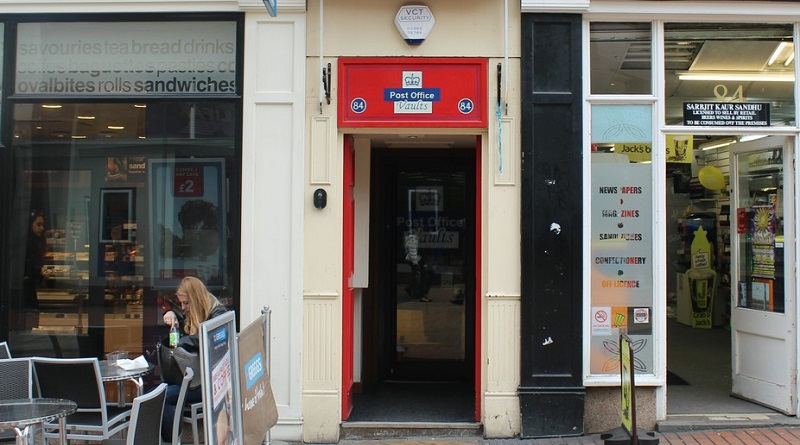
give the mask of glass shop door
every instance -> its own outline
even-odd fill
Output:
[[[795,240],[794,152],[790,138],[774,136],[731,146],[731,233],[732,273],[731,277],[732,299],[731,321],[732,339],[732,393],[736,396],[770,407],[790,415],[796,414],[794,399],[797,389],[797,375],[796,311],[794,270]]]

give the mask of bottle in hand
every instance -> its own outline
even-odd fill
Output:
[[[169,335],[169,346],[172,348],[176,347],[178,343],[179,337],[178,325],[177,324],[173,324],[170,330]]]

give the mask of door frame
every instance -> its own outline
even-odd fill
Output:
[[[481,275],[482,265],[481,260],[482,206],[481,193],[482,137],[476,134],[474,150],[474,207],[474,244],[473,253],[474,291],[472,316],[473,342],[472,349],[468,355],[472,360],[472,375],[474,391],[474,421],[480,421],[481,415],[481,352],[482,286]],[[374,286],[377,281],[374,267],[370,264],[369,281],[371,285],[369,289],[365,289],[363,311],[363,328],[369,330],[371,322],[368,318],[370,314],[367,300],[377,292]],[[362,350],[365,355],[362,365],[367,367],[372,355],[383,353],[365,343]],[[379,380],[376,372],[365,367],[362,373],[363,383]],[[343,326],[343,331],[353,331],[354,313],[349,316],[343,316],[343,323],[348,323],[348,326]],[[372,246],[376,242],[370,235],[370,257],[374,260],[377,254]],[[375,157],[373,153],[373,160],[370,164],[370,173],[375,183]],[[343,364],[343,371],[348,373],[352,377],[352,362]],[[343,345],[343,349],[354,348],[353,343],[345,341]],[[370,216],[370,232],[374,231],[375,220]],[[345,304],[343,310],[353,310],[353,306]],[[345,352],[343,356],[350,356],[352,361],[352,353]],[[410,154],[413,150],[406,148],[405,152]],[[371,212],[375,212],[375,207],[371,205]],[[376,197],[371,195],[370,200],[374,201]],[[348,416],[343,412],[343,421]],[[343,382],[347,379],[343,375]]]
[[[355,312],[354,289],[352,285],[352,278],[355,267],[355,198],[353,194],[355,183],[355,149],[352,135],[346,135],[343,142],[342,209],[342,224],[343,228],[342,237],[342,370],[342,420],[346,420],[349,416],[353,407],[354,363],[354,328]]]
[[[394,296],[397,288],[395,258],[401,257],[402,246],[395,245],[394,230],[389,231],[389,224],[396,216],[396,175],[400,170],[418,168],[422,171],[456,170],[465,172],[467,182],[465,192],[471,194],[475,189],[475,180],[468,166],[474,160],[474,153],[468,149],[381,149],[379,153],[373,152],[374,168],[380,170],[373,170],[380,178],[373,182],[375,186],[374,191],[381,204],[370,207],[377,213],[382,212],[380,216],[376,216],[376,230],[371,240],[375,242],[381,254],[373,256],[378,278],[374,285],[380,286],[379,292],[383,295],[382,300],[386,303],[383,308],[384,328],[382,345],[381,380],[422,381],[454,380],[467,381],[473,379],[474,369],[469,364],[474,362],[475,348],[474,323],[465,322],[462,334],[466,337],[464,363],[454,362],[432,363],[422,360],[411,363],[398,362],[396,352],[397,302]],[[475,296],[474,278],[465,291],[468,295],[464,307],[467,320],[474,320]],[[475,260],[474,233],[471,240],[466,240],[466,267],[471,268]],[[474,229],[474,213],[465,215],[471,220],[466,230]],[[445,158],[452,159],[452,163],[432,162],[428,160]],[[474,204],[474,198],[465,209],[468,213]]]
[[[798,402],[797,387],[798,372],[797,333],[798,309],[796,279],[797,250],[795,245],[796,229],[796,197],[794,160],[795,156],[794,137],[772,136],[758,140],[730,145],[731,223],[731,302],[732,394],[772,408],[789,415],[796,415]],[[742,308],[738,306],[740,249],[735,208],[739,202],[738,155],[777,147],[781,145],[783,152],[783,183],[784,247],[784,313],[778,313]],[[752,338],[751,346],[756,346],[756,342],[768,337],[786,339],[782,354],[768,355],[763,347],[742,348],[747,338]],[[757,372],[764,369],[788,366],[783,382],[769,382],[770,373]],[[752,352],[760,352],[756,356],[745,355]]]

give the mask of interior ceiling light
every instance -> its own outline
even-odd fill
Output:
[[[148,106],[145,104],[134,104],[133,106],[136,108],[145,108]]]
[[[95,116],[84,116],[80,115],[75,117],[78,119],[83,120],[94,120],[95,118]]]
[[[739,138],[739,142],[747,142],[756,140],[761,139],[767,137],[767,135],[757,135],[753,134],[755,135],[744,135]]]
[[[788,45],[788,43],[786,42],[780,42],[773,52],[768,60],[767,65],[770,66],[774,64],[784,51]]]
[[[788,66],[794,58],[795,47],[793,43],[787,41],[783,41],[778,43],[775,49],[770,56],[767,62],[767,66],[780,65]]]
[[[85,135],[72,135],[71,138],[74,139],[85,139],[88,137]]]
[[[678,73],[679,80],[720,81],[752,81],[775,82],[792,82],[795,80],[794,73],[790,72],[763,72],[741,71],[687,71]]]
[[[714,140],[700,145],[701,150],[705,151],[708,150],[722,148],[728,146],[737,142],[736,138],[730,137],[731,138],[720,139]]]
[[[455,145],[455,141],[431,141],[407,140],[387,140],[385,142],[388,147],[393,148],[414,148],[418,147],[433,148],[450,148]]]
[[[41,107],[47,109],[58,109],[62,108],[62,105],[58,104],[42,104]]]
[[[121,130],[125,129],[125,127],[121,125],[119,125],[112,124],[107,126],[107,128],[110,130]]]

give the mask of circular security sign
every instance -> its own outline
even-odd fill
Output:
[[[350,106],[352,111],[359,114],[364,112],[366,109],[367,105],[366,101],[362,98],[361,97],[357,97],[352,100]]]

